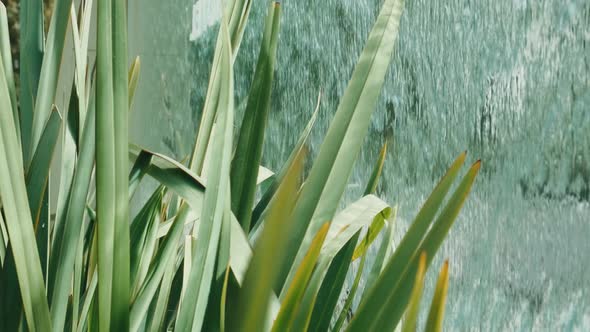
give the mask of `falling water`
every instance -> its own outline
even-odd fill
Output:
[[[462,150],[468,150],[471,161],[481,158],[484,164],[481,176],[433,266],[436,271],[445,257],[451,260],[451,280],[445,326],[450,330],[590,330],[589,270],[590,234],[590,3],[586,0],[455,0],[445,1],[407,0],[396,51],[372,124],[342,203],[359,198],[382,145],[387,142],[389,150],[378,195],[399,207],[398,240],[447,166]],[[262,162],[273,170],[281,165],[310,116],[320,89],[323,95],[320,118],[311,139],[311,154],[317,151],[380,7],[380,0],[283,1],[281,31],[271,113]],[[200,116],[217,31],[215,1],[208,0],[167,2],[151,1],[149,6],[130,0],[131,51],[142,55],[142,76],[133,117],[137,125],[133,137],[152,148],[182,159],[189,153]],[[235,68],[236,102],[239,120],[255,66],[267,1],[255,1]],[[432,270],[427,289],[431,293],[435,276]]]

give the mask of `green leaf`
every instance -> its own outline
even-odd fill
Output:
[[[162,331],[164,330],[163,326],[171,292],[172,284],[176,270],[176,261],[172,259],[168,261],[168,265],[165,270],[158,293],[158,296],[156,300],[156,306],[154,310],[152,317],[148,318],[147,331]]]
[[[187,201],[194,211],[200,211],[205,190],[204,180],[196,175],[190,170],[183,165],[164,155],[152,152],[134,145],[130,143],[129,150],[129,154],[130,158],[139,158],[140,154],[144,154],[143,158],[149,158],[149,165],[145,166],[145,160],[143,160],[131,174],[142,173],[143,167],[147,167],[145,172],[156,180],[170,189]],[[129,183],[135,185],[136,182],[133,176]]]
[[[288,254],[282,265],[280,281],[275,287],[275,291],[283,288],[284,281],[288,286],[290,271],[300,262],[310,243],[312,235],[325,220],[332,220],[337,208],[370,123],[370,119],[378,99],[393,52],[403,5],[403,0],[387,0],[384,4],[353,74],[317,156],[293,213],[300,227],[294,230],[289,242]]]
[[[236,150],[231,165],[231,208],[245,231],[250,231],[250,223],[256,188],[257,177],[253,176],[260,165],[268,115],[270,111],[270,105],[273,79],[274,75],[280,22],[280,3],[274,2],[269,9],[257,64],[249,94],[244,117],[239,133]]]
[[[419,311],[420,302],[422,295],[424,283],[424,279],[426,266],[426,253],[423,252],[420,257],[418,268],[415,278],[414,287],[411,295],[410,300],[403,323],[403,327],[402,332],[413,332],[417,331],[417,323]]]
[[[136,294],[139,290],[147,274],[155,249],[159,218],[162,207],[162,202],[165,191],[165,187],[161,186],[154,191],[154,192],[133,220],[130,232],[130,276],[132,283],[132,294]]]
[[[71,272],[74,267],[76,249],[82,235],[82,226],[95,160],[95,126],[96,122],[94,100],[91,99],[87,120],[85,124],[76,167],[73,176],[70,192],[66,199],[63,221],[56,225],[50,260],[48,290],[49,298],[51,302],[52,328],[56,331],[62,331],[65,323],[67,306],[71,285]]]
[[[40,1],[23,1],[20,5],[19,39],[20,51],[19,68],[20,66],[20,94],[19,98],[20,106],[20,121],[22,140],[22,146],[25,164],[28,168],[29,161],[32,156],[32,152],[30,144],[32,133],[32,127],[35,103],[38,89],[43,58],[44,45],[43,24],[43,3]],[[52,101],[45,104],[45,120],[49,117],[50,110]],[[38,125],[38,139],[41,136],[45,123]],[[67,15],[63,18],[67,25]],[[4,70],[10,70],[10,67]]]
[[[117,157],[116,149],[115,108],[113,86],[113,0],[102,0],[97,3],[97,52],[96,125],[96,210],[98,242],[98,310],[99,329],[105,331],[119,323],[112,315],[118,315],[118,307],[113,304],[117,297],[114,293],[117,283],[114,279],[115,266],[119,263],[114,261],[118,236],[116,232],[116,223],[118,219],[117,200]],[[127,196],[123,199],[128,200]]]
[[[43,25],[42,6],[40,2],[36,1],[26,2],[32,4],[38,4],[39,9],[35,8],[35,23],[32,27],[30,32],[35,31],[33,42],[25,51],[38,52],[34,47],[38,47],[44,51],[40,74],[38,77],[38,89],[35,94],[29,94],[34,98],[34,112],[32,115],[32,127],[27,131],[23,129],[23,135],[27,134],[31,135],[29,150],[29,156],[32,156],[37,147],[42,131],[49,116],[56,92],[58,78],[69,18],[72,0],[56,0],[54,5],[53,12],[45,44],[45,48],[42,48]],[[26,68],[25,62],[21,60],[21,68]],[[35,61],[39,61],[36,54],[33,52]],[[22,110],[21,117],[25,118],[25,114]],[[26,40],[26,37],[21,36],[21,40]],[[97,46],[100,53],[101,45]],[[21,57],[23,57],[23,50],[21,50]],[[36,83],[32,86],[37,87]],[[21,21],[21,29],[23,25]],[[98,26],[102,25],[98,22]]]
[[[72,331],[75,331],[79,325],[79,314],[81,307],[81,303],[82,299],[81,297],[82,287],[85,277],[83,273],[85,266],[84,256],[86,247],[84,243],[89,243],[92,241],[86,241],[92,239],[92,237],[88,237],[80,236],[78,245],[76,251],[76,255],[74,265],[73,285],[72,296],[72,308],[71,321]],[[82,228],[82,234],[85,230],[84,224]]]
[[[262,166],[259,166],[256,181],[256,185],[258,186],[262,186],[264,182],[270,180],[274,175],[274,173],[270,170]]]
[[[386,155],[387,148],[387,144],[385,143],[382,148],[380,152],[378,160],[373,170],[370,178],[365,190],[364,195],[374,194],[377,187],[378,183],[383,167]]]
[[[21,143],[20,119],[16,94],[14,75],[12,66],[13,66],[9,33],[9,29],[6,9],[3,3],[0,3],[0,51],[1,61],[4,68],[5,77],[7,86],[8,86],[10,98],[16,131],[19,144]]]
[[[272,286],[278,273],[278,266],[276,262],[281,260],[284,252],[284,238],[288,236],[292,221],[285,218],[294,205],[296,194],[299,187],[299,180],[303,165],[303,155],[295,160],[286,174],[285,180],[279,188],[274,202],[271,207],[263,232],[255,247],[253,256],[249,261],[246,274],[238,296],[237,311],[237,317],[229,322],[229,331],[252,331],[259,330],[270,316],[268,310],[273,295]],[[233,263],[239,257],[237,253],[230,256]],[[245,242],[247,247],[247,241],[244,237]]]
[[[444,264],[442,268],[436,285],[435,292],[431,305],[429,313],[425,330],[428,331],[438,332],[442,331],[446,297],[448,288],[449,277],[448,270],[449,268],[448,259]]]
[[[70,104],[66,116],[67,118],[62,127],[61,136],[62,136],[61,149],[61,162],[59,170],[60,180],[58,191],[54,225],[52,231],[53,235],[52,242],[56,240],[61,241],[59,237],[63,232],[63,224],[71,191],[77,159],[77,155],[79,144],[78,138],[82,133],[79,115],[79,107],[78,97],[73,88],[70,98]]]
[[[230,61],[232,65],[238,53],[243,33],[250,11],[252,0],[230,0],[223,9],[226,20],[230,42],[226,44],[225,37],[221,32],[218,35],[209,83],[196,140],[191,155],[189,168],[198,175],[202,175],[203,167],[205,163],[205,159],[212,135],[213,128],[216,117],[217,118],[219,95],[223,85],[225,65],[223,58],[227,51],[232,55]],[[225,49],[226,46],[231,49]]]
[[[8,235],[6,229],[5,223],[1,212],[0,214],[0,266],[4,267],[6,252],[7,247],[8,249]]]
[[[225,271],[223,282],[219,312],[220,312],[219,317],[220,315],[220,332],[225,332],[226,313],[227,301],[230,271],[230,265],[228,264]]]
[[[323,248],[322,249],[320,260],[322,268],[318,268],[313,272],[320,275],[316,277],[319,281],[323,280],[331,261],[360,230],[364,227],[370,227],[375,228],[379,224],[381,229],[386,219],[390,217],[392,210],[387,204],[375,196],[371,195],[362,198],[347,207],[336,216],[332,223]],[[281,292],[281,299],[284,298],[285,292]],[[372,241],[372,238],[366,241]]]
[[[76,88],[76,93],[80,102],[78,107],[80,122],[82,124],[86,122],[87,110],[89,99],[94,95],[90,93],[91,84],[90,80],[93,75],[87,75],[88,70],[88,43],[90,28],[90,24],[93,5],[93,0],[84,0],[80,6],[81,13],[79,19],[76,13],[75,6],[72,6],[70,16],[73,38],[74,52],[76,68],[75,67],[74,81]],[[80,131],[77,141],[82,139],[82,134]]]
[[[80,318],[78,322],[78,326],[77,331],[80,332],[85,331],[83,327],[88,324],[88,318],[91,314],[92,307],[96,306],[95,302],[95,295],[98,281],[98,277],[97,273],[94,273],[91,278],[87,289],[83,299],[82,300],[83,305],[82,306],[80,314]]]
[[[309,249],[301,263],[297,268],[293,281],[287,291],[280,310],[272,328],[272,332],[284,331],[288,331],[294,323],[295,318],[309,281],[312,275],[313,269],[319,257],[321,249],[331,224],[327,221],[320,229],[315,236]]]
[[[114,133],[115,145],[114,149],[115,173],[115,203],[113,268],[112,284],[111,317],[110,329],[114,331],[129,331],[129,306],[131,293],[130,262],[130,237],[128,200],[129,196],[128,126],[129,104],[129,86],[127,57],[127,3],[123,1],[112,1],[112,33],[113,81]],[[154,233],[157,227],[153,227]]]
[[[357,314],[349,327],[350,332],[362,329],[373,328],[379,330],[386,329],[391,330],[396,326],[404,312],[411,294],[411,288],[406,286],[414,276],[418,268],[420,253],[424,251],[427,256],[426,266],[428,266],[438,250],[461,208],[468,194],[480,167],[479,160],[469,170],[453,194],[428,233],[424,236],[426,229],[420,234],[416,234],[416,224],[421,223],[418,217],[400,244],[372,289],[367,293],[360,305]],[[430,207],[431,198],[440,195],[441,188],[446,186],[445,182],[451,177],[448,173],[441,181],[423,207]],[[458,159],[449,172],[452,173],[455,165],[462,164],[463,154]],[[408,236],[419,236],[413,248],[407,246],[416,240]],[[409,253],[407,257],[402,256]]]
[[[215,151],[219,151],[219,157],[210,159],[209,173],[198,231],[196,247],[193,252],[189,283],[180,306],[175,329],[197,331],[201,329],[215,267],[215,262],[221,229],[222,219],[225,213],[227,193],[229,186],[229,177],[232,148],[233,126],[233,72],[226,18],[222,18],[221,32],[224,36],[224,47],[226,51],[222,54],[221,69],[221,87],[219,96],[217,128],[210,147]]]
[[[397,213],[397,208],[391,209],[391,207],[388,214],[382,215],[380,219],[376,217],[368,229],[363,240],[355,249],[352,260],[355,261],[365,253],[373,243],[377,237],[383,229],[387,224],[387,220],[392,220],[389,222],[391,225],[392,233],[393,231],[395,220]]]
[[[152,155],[146,151],[140,150],[131,169],[129,177],[129,193],[130,197],[133,197],[141,181],[146,174],[149,167],[152,159]],[[133,148],[130,148],[130,154],[133,154],[135,152]]]
[[[361,260],[359,264],[358,269],[351,287],[341,311],[332,330],[333,331],[339,332],[344,323],[348,316],[348,314],[356,295],[364,267],[366,259],[367,253],[369,251],[365,251],[363,255],[361,256]]]
[[[273,198],[280,184],[285,177],[288,170],[292,165],[295,160],[306,153],[306,144],[307,144],[312,130],[319,113],[321,98],[321,91],[320,91],[315,109],[303,132],[302,132],[289,157],[282,167],[280,171],[277,173],[253,211],[252,216],[252,221],[251,225],[252,229],[251,233],[255,233],[260,220],[262,219],[263,214],[272,198]]]
[[[311,331],[328,331],[331,323],[333,314],[339,299],[345,280],[347,274],[352,261],[353,254],[360,235],[360,230],[348,242],[333,259],[317,294],[317,298],[311,316],[310,324],[308,328]]]
[[[368,276],[365,282],[364,290],[369,290],[377,279],[391,256],[393,252],[393,241],[395,229],[395,218],[397,214],[397,208],[395,208],[393,213],[386,223],[384,234],[381,240],[381,242],[376,254],[373,258],[373,263]],[[364,254],[365,256],[368,250],[364,250]]]
[[[0,198],[2,202],[5,215],[5,222],[14,259],[27,325],[31,331],[41,330],[49,330],[51,325],[41,265],[34,232],[32,219],[28,202],[23,167],[23,160],[12,112],[6,111],[0,111],[0,156],[12,156],[8,158],[0,158]],[[0,68],[0,110],[11,110],[10,95],[3,64]]]
[[[40,142],[44,148],[37,151],[32,159],[31,166],[26,175],[26,179],[28,199],[36,231],[39,226],[39,221],[41,212],[42,204],[47,187],[51,161],[52,161],[54,151],[61,126],[62,120],[58,110],[54,108],[41,137]]]
[[[229,5],[226,6],[226,14],[228,18],[228,28],[230,35],[232,50],[233,60],[234,62],[238,53],[242,38],[249,15],[250,10],[251,8],[252,0],[230,0]]]
[[[129,96],[128,101],[129,109],[132,109],[132,106],[139,78],[141,63],[138,55],[133,62],[129,70],[128,77],[128,84]]]
[[[189,210],[187,206],[183,203],[168,234],[164,239],[156,255],[153,260],[154,264],[151,266],[146,279],[131,306],[130,319],[130,331],[138,331],[142,325],[144,317],[147,313],[149,308],[160,285],[165,272],[170,268],[171,260],[175,260],[178,246],[183,234],[184,226],[188,216]]]

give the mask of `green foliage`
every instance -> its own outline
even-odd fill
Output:
[[[392,249],[396,210],[374,195],[386,156],[384,145],[362,197],[339,212],[338,206],[367,131],[394,48],[404,1],[386,0],[307,178],[304,174],[307,141],[318,112],[318,107],[284,166],[274,175],[260,164],[271,95],[279,28],[280,4],[270,4],[262,44],[244,118],[234,153],[234,64],[252,1],[230,0],[223,15],[202,119],[188,167],[170,158],[128,143],[128,116],[139,77],[139,58],[127,66],[126,8],[124,1],[102,0],[97,3],[97,56],[94,64],[87,52],[93,5],[89,0],[70,10],[70,0],[57,0],[44,49],[24,38],[42,38],[41,6],[25,5],[21,31],[21,56],[33,71],[21,80],[23,84],[17,99],[7,40],[8,31],[5,10],[0,6],[0,103],[4,111],[0,113],[0,312],[3,330],[29,329],[33,331],[138,330],[325,331],[329,330],[370,331],[394,330],[406,312],[405,330],[415,330],[425,272],[456,218],[480,167],[479,161],[471,167],[449,199],[445,200],[466,158],[460,155],[425,203],[396,250]],[[53,105],[66,27],[73,30],[74,81],[69,106],[61,113]],[[444,264],[427,321],[427,329],[441,330],[448,282],[448,264]],[[129,202],[147,174],[161,184],[133,217],[129,215]],[[358,287],[369,249],[377,239],[381,240],[364,289]],[[342,309],[338,305],[350,266],[360,259],[360,266]],[[48,197],[52,164],[61,172],[57,197]],[[355,297],[362,301],[349,323],[347,317]],[[61,152],[60,159],[52,161],[57,146]],[[260,200],[255,199],[256,190],[264,191]],[[263,182],[258,172],[271,176]],[[92,174],[96,175],[96,187],[92,186]],[[56,206],[54,214],[48,206]]]

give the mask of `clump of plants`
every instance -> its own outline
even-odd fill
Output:
[[[228,0],[221,22],[201,123],[191,155],[186,165],[128,142],[128,118],[139,73],[139,60],[127,65],[126,2],[103,0],[96,3],[96,62],[88,57],[93,0],[82,1],[77,8],[69,0],[57,0],[47,36],[37,36],[46,44],[20,43],[21,53],[29,55],[21,67],[21,90],[16,95],[9,48],[0,48],[0,194],[1,202],[0,227],[0,330],[62,331],[66,330],[289,331],[386,331],[401,325],[405,331],[415,331],[425,273],[459,212],[481,165],[477,161],[449,194],[466,156],[461,154],[433,190],[395,251],[392,246],[396,210],[374,195],[385,156],[384,148],[362,197],[341,211],[337,209],[373,113],[393,50],[403,6],[402,0],[386,0],[307,177],[302,171],[307,141],[317,109],[284,166],[273,174],[260,165],[279,36],[281,6],[275,2],[270,5],[257,64],[242,124],[234,143],[233,63],[239,52],[240,41],[249,15],[251,0]],[[58,110],[54,102],[68,22],[73,33],[75,66],[70,103],[66,110]],[[350,265],[358,260],[362,272],[368,249],[380,234],[382,240],[364,288],[359,288],[359,272],[342,308],[337,306]],[[441,331],[449,272],[447,262],[441,270],[425,329]],[[161,183],[135,216],[129,214],[129,203],[146,174]],[[26,31],[43,34],[42,21],[27,21]],[[349,321],[347,314],[355,295],[362,300]],[[49,175],[51,165],[59,165],[60,179],[56,184]],[[0,31],[3,43],[8,33],[4,18]],[[54,151],[59,144],[62,157],[52,163]],[[57,186],[57,196],[50,196],[48,186]],[[263,190],[262,198],[256,199],[256,190]],[[56,212],[49,210],[55,200]],[[29,5],[27,10],[42,10]]]

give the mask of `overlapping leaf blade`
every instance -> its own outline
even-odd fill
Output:
[[[245,231],[249,231],[256,186],[256,175],[262,156],[262,150],[264,142],[265,129],[270,108],[271,93],[274,74],[279,31],[280,15],[280,3],[274,2],[270,8],[266,20],[266,24],[256,67],[243,121],[240,130],[236,148],[231,167],[231,208]]]
[[[445,261],[438,278],[433,299],[431,305],[429,313],[425,330],[427,331],[442,332],[445,304],[448,287],[449,269],[449,265],[448,261]]]
[[[22,140],[22,146],[25,164],[27,167],[33,151],[30,151],[30,144],[32,132],[33,117],[36,98],[39,84],[41,68],[43,60],[43,28],[43,9],[42,2],[38,1],[22,1],[20,9],[20,19],[19,23],[20,31],[20,55],[19,62],[21,70],[20,75],[20,94],[19,98],[20,108],[20,121]],[[46,120],[49,116],[51,103],[46,103]],[[41,123],[38,129],[38,138],[40,136],[45,124]],[[67,16],[63,18],[67,25]]]
[[[281,304],[281,307],[277,317],[274,322],[272,329],[273,332],[286,331],[290,330],[295,319],[298,311],[302,304],[301,302],[310,279],[315,265],[320,254],[321,248],[328,232],[331,223],[326,222],[320,229],[314,238],[309,249],[301,263],[297,268],[293,283],[288,288],[284,299]]]
[[[4,69],[6,83],[8,87],[16,131],[19,144],[21,143],[20,119],[16,93],[15,82],[12,66],[12,58],[9,34],[8,18],[7,15],[6,8],[3,3],[0,3],[0,55]]]
[[[5,77],[4,66],[0,64],[0,107],[5,111],[0,111],[0,156],[12,156],[8,158],[0,158],[0,197],[2,201],[6,225],[8,231],[18,279],[25,314],[28,326],[33,331],[49,329],[51,325],[40,259],[36,243],[32,219],[29,207],[25,182],[24,165],[13,116],[11,109],[9,89]]]
[[[221,78],[222,83],[219,96],[217,129],[212,141],[211,148],[220,152],[220,158],[212,158],[209,173],[197,238],[197,245],[193,252],[189,283],[180,306],[175,328],[182,330],[200,330],[202,325],[214,271],[222,219],[226,209],[225,199],[228,198],[229,176],[232,146],[233,126],[233,70],[231,60],[231,54],[229,42],[229,34],[226,18],[222,18],[221,33],[223,37],[224,51],[222,55]]]
[[[419,311],[420,301],[422,297],[422,292],[424,284],[424,278],[426,266],[426,254],[422,253],[420,257],[418,268],[416,275],[413,289],[412,293],[403,324],[402,332],[414,332],[418,329],[416,329]]]
[[[280,278],[275,286],[275,290],[281,290],[285,282],[291,280],[294,274],[293,266],[297,266],[307,249],[311,240],[311,235],[316,233],[319,226],[326,220],[331,220],[334,215],[369,125],[370,120],[382,87],[394,47],[403,5],[403,0],[387,0],[384,4],[342,99],[327,133],[293,213],[300,226],[293,233],[289,242],[288,254],[282,265]]]
[[[461,155],[435,189],[389,261],[373,287],[368,292],[359,306],[359,310],[349,326],[348,331],[393,329],[398,323],[405,310],[411,294],[411,288],[404,286],[410,283],[418,268],[420,252],[426,252],[427,257],[426,266],[430,263],[459,212],[472,186],[480,166],[479,161],[471,167],[453,194],[430,230],[427,234],[428,226],[421,217],[431,215],[423,210],[436,208],[443,202],[441,197],[438,204],[432,205],[437,196],[448,190],[446,182],[453,178],[454,168],[460,166],[463,162],[465,155]]]
[[[302,170],[303,158],[298,157],[286,174],[285,180],[278,189],[277,195],[265,224],[262,236],[257,243],[254,252],[254,256],[248,261],[248,268],[238,298],[238,317],[230,321],[230,331],[255,331],[265,324],[272,292],[272,285],[278,272],[276,261],[280,261],[284,250],[284,238],[288,236],[291,225],[291,220],[284,220],[284,216],[292,209],[299,185],[299,176]]]

